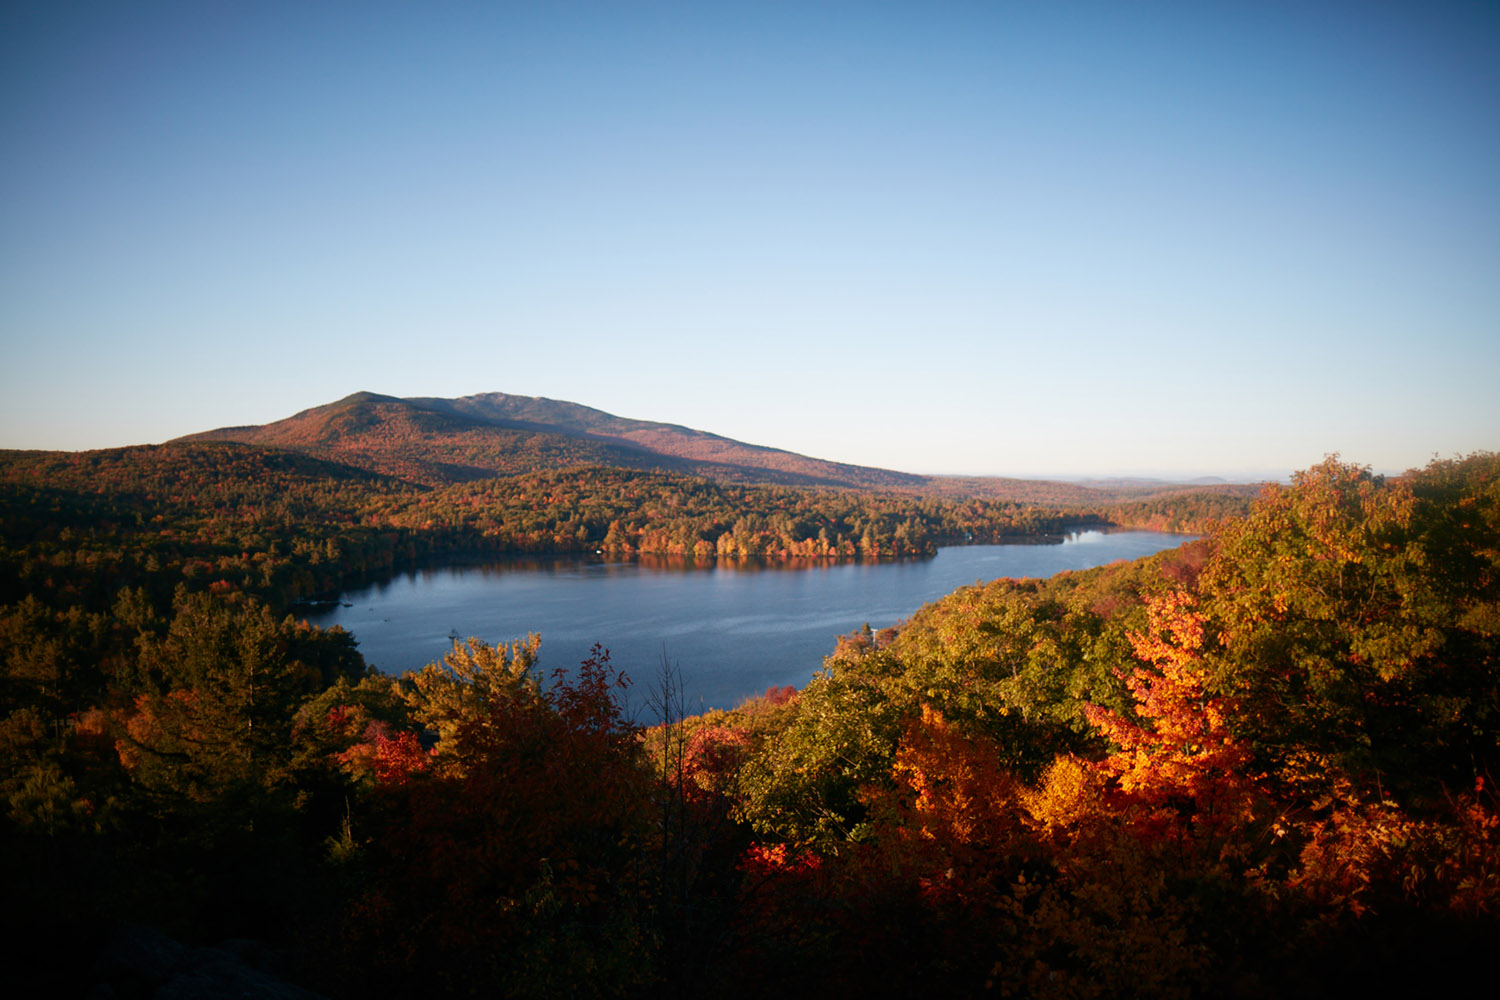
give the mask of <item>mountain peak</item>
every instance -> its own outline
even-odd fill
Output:
[[[827,461],[739,441],[677,425],[621,417],[579,403],[491,391],[452,399],[431,397],[400,398],[362,390],[338,400],[263,426],[223,428],[186,438],[228,440],[293,449],[430,485],[588,464],[640,469],[657,469],[737,481],[832,487],[914,488],[923,485],[924,477]]]
[[[338,406],[348,404],[379,402],[405,402],[399,398],[364,390],[353,393],[327,406]]]

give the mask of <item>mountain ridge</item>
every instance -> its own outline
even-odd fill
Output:
[[[623,418],[567,401],[493,393],[450,399],[423,397],[406,399],[369,392],[359,392],[267,424],[226,427],[179,437],[176,441],[224,440],[299,450],[433,486],[503,475],[581,465],[665,470],[731,480],[805,486],[919,489],[924,477],[834,463],[741,442],[681,426]]]
[[[363,390],[268,424],[224,427],[180,437],[176,441],[220,440],[291,449],[429,486],[584,465],[663,470],[734,482],[1000,498],[1037,503],[1085,503],[1137,499],[1184,491],[1247,492],[1253,488],[1228,484],[1211,486],[1153,481],[1104,480],[1088,483],[997,477],[928,476],[831,461],[740,441],[682,425],[623,417],[571,401],[489,392],[454,398],[393,396]]]

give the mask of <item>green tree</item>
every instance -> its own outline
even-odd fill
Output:
[[[1322,781],[1335,776],[1410,793],[1438,795],[1443,784],[1466,786],[1478,768],[1496,763],[1497,678],[1494,568],[1496,491],[1491,476],[1481,489],[1450,484],[1442,501],[1419,496],[1412,480],[1390,482],[1332,458],[1296,476],[1290,487],[1269,487],[1247,517],[1220,532],[1218,550],[1201,577],[1202,606],[1218,649],[1209,662],[1218,690],[1237,698],[1244,708],[1237,724],[1264,760],[1290,780]],[[1439,530],[1447,521],[1433,506],[1469,508],[1474,526],[1470,554],[1458,559],[1453,542]]]

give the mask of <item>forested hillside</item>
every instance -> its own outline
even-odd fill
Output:
[[[590,465],[702,475],[730,481],[847,488],[921,487],[924,477],[833,463],[735,441],[679,426],[624,419],[574,403],[494,393],[457,399],[401,399],[369,393],[359,393],[265,426],[228,428],[191,435],[181,440],[224,440],[298,450],[432,486],[519,473]]]
[[[404,399],[362,392],[267,425],[225,428],[187,436],[179,441],[229,441],[295,451],[432,487],[530,472],[557,471],[584,465],[691,475],[732,483],[868,490],[1054,506],[1090,507],[1176,495],[1222,496],[1229,504],[1252,497],[1258,487],[1226,484],[1200,485],[1123,481],[1090,485],[996,477],[924,476],[832,462],[734,440],[678,425],[627,419],[571,402],[491,393],[452,399],[424,398]]]
[[[1042,535],[1088,526],[1140,523],[1192,532],[1244,508],[1235,497],[1189,494],[1124,505],[1056,506],[981,499],[736,484],[661,472],[580,466],[432,488],[297,452],[220,442],[185,442],[86,453],[0,452],[0,600],[15,601],[29,595],[59,606],[106,607],[111,594],[127,586],[140,586],[164,603],[178,584],[258,595],[277,607],[431,559],[454,555],[641,554],[698,558],[873,559],[931,555],[937,545]]]
[[[846,636],[803,690],[779,689],[732,711],[685,716],[670,671],[634,681],[658,710],[654,721],[623,718],[615,694],[628,682],[602,650],[574,670],[538,677],[536,640],[498,649],[473,640],[423,671],[398,678],[370,673],[345,632],[312,629],[283,613],[292,596],[462,540],[563,546],[616,534],[638,549],[702,539],[816,539],[815,527],[860,542],[1023,525],[1031,508],[723,484],[657,473],[591,469],[432,489],[287,453],[218,442],[80,455],[10,453],[0,465],[4,560],[0,565],[0,773],[8,976],[21,993],[181,994],[212,961],[335,996],[767,995],[1310,996],[1444,990],[1483,975],[1500,927],[1500,457],[1480,454],[1388,480],[1331,460],[1263,493],[1246,516],[1222,522],[1206,539],[1142,561],[1037,581],[998,581],[956,591],[893,631]],[[155,965],[121,942],[154,940]]]

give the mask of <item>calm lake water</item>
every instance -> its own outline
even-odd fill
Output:
[[[636,682],[627,704],[641,707],[664,656],[681,670],[688,710],[731,707],[773,685],[805,685],[837,639],[867,623],[877,630],[909,618],[919,607],[965,585],[1005,577],[1041,577],[1139,557],[1182,544],[1193,536],[1137,531],[1086,531],[1067,536],[1061,543],[947,547],[930,560],[871,564],[727,565],[664,568],[635,562],[558,561],[460,566],[414,572],[341,596],[350,606],[335,606],[306,616],[314,625],[339,625],[354,633],[367,662],[393,674],[437,661],[452,646],[452,635],[502,642],[540,632],[543,671],[577,664],[597,641],[610,650],[612,661]]]

